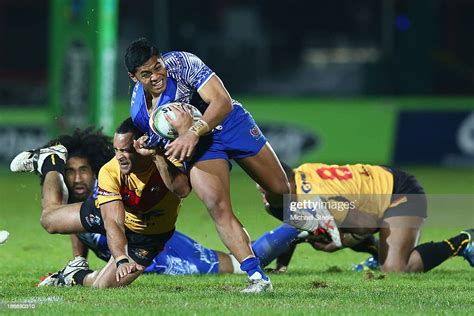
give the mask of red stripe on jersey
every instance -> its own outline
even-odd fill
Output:
[[[135,192],[131,190],[126,186],[121,186],[120,192],[123,202],[126,207],[130,208],[132,212],[141,213],[145,213],[151,209],[154,206],[160,202],[169,191],[166,187],[158,171],[155,171],[147,183],[142,192],[141,196],[138,196]]]

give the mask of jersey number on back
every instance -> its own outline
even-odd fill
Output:
[[[332,180],[336,179],[341,180],[347,180],[352,179],[352,174],[348,167],[323,167],[322,168],[318,168],[316,171],[319,176],[324,180]]]

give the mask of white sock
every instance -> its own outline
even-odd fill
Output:
[[[241,270],[240,268],[240,264],[236,258],[231,254],[229,254],[233,268],[233,272],[231,273],[238,274],[245,274],[246,272]]]

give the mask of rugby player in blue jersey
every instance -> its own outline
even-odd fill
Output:
[[[233,212],[230,199],[229,160],[233,159],[265,190],[270,212],[279,219],[283,219],[283,195],[289,193],[288,180],[274,152],[252,117],[239,102],[232,99],[218,76],[196,56],[190,53],[179,51],[173,51],[161,55],[157,48],[143,38],[130,43],[125,55],[125,62],[129,76],[135,83],[131,99],[131,116],[135,124],[150,137],[149,147],[166,147],[166,156],[183,161],[188,160],[190,164],[189,176],[194,191],[206,206],[215,224],[222,241],[241,264],[241,269],[247,272],[249,279],[249,286],[242,292],[247,293],[256,293],[271,290],[272,284],[261,268],[258,260],[251,249],[249,236]],[[152,132],[148,124],[150,115],[156,108],[171,102],[181,102],[193,104],[203,113],[203,118],[189,126],[176,126],[180,136],[171,143]]]

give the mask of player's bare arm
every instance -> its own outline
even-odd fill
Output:
[[[203,116],[203,120],[207,123],[210,129],[214,128],[223,121],[232,110],[233,106],[232,105],[231,97],[218,76],[214,74],[214,76],[210,78],[208,82],[203,86],[199,92],[199,94],[204,101],[209,104],[209,106]]]
[[[115,258],[122,257],[127,255],[126,249],[127,243],[124,226],[125,210],[122,201],[119,200],[106,203],[100,206],[103,217],[104,223],[107,233],[107,239],[109,248],[113,257]]]
[[[122,201],[113,201],[101,205],[101,210],[107,235],[107,242],[112,255],[116,261],[117,267],[116,277],[117,281],[129,274],[144,269],[129,259],[127,252],[127,240],[125,234],[125,228],[124,224],[125,214],[125,210]]]
[[[182,161],[191,157],[194,149],[199,139],[199,137],[205,134],[221,123],[232,110],[231,98],[220,79],[215,75],[200,89],[199,94],[204,101],[209,104],[208,108],[204,114],[202,119],[194,123],[192,127],[167,146],[166,155]]]

